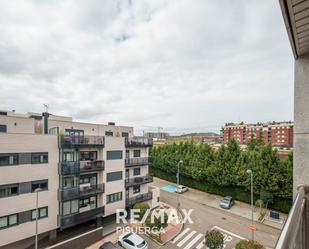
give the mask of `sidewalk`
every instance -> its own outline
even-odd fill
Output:
[[[188,192],[184,193],[187,198],[204,205],[223,210],[219,206],[220,201],[222,200],[222,196],[217,195],[190,188]],[[230,209],[224,211],[232,213],[236,215],[241,216],[248,219],[251,219],[251,206],[245,202],[236,201],[234,206]],[[287,215],[283,213],[280,213],[280,217],[284,220],[280,223],[266,219],[263,224],[279,229],[282,229],[285,221],[287,217]],[[152,185],[160,188],[169,185],[176,185],[176,184],[154,177],[154,181]],[[255,208],[254,216],[254,220],[258,222],[259,212],[258,208]]]

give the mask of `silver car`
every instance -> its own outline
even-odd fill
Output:
[[[143,238],[136,234],[132,232],[128,232],[130,233],[126,233],[119,236],[119,242],[118,240],[119,245],[125,248],[126,249],[148,249],[148,245],[146,241]]]
[[[232,197],[228,196],[227,196],[223,198],[220,203],[220,207],[226,209],[230,209],[234,204],[234,199]]]
[[[188,187],[187,187],[183,185],[179,185],[176,189],[176,193],[179,193],[180,194],[185,192],[189,190]]]

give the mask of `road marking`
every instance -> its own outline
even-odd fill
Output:
[[[232,236],[237,238],[241,240],[248,240],[246,238],[239,236],[235,234],[224,229],[217,226],[215,226],[211,229],[216,229],[225,233],[232,235]]]
[[[205,244],[205,239],[195,248],[200,249],[205,245],[204,242]]]
[[[171,243],[174,244],[176,242],[187,233],[190,229],[191,228],[186,228],[183,232],[178,235]]]
[[[197,231],[192,231],[191,233],[187,235],[184,239],[177,244],[178,247],[180,247],[186,243],[196,232]]]
[[[191,249],[192,246],[204,236],[203,234],[199,234],[183,249]]]

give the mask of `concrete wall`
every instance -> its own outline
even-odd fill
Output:
[[[105,137],[106,145],[104,150],[105,170],[103,174],[103,180],[105,183],[105,193],[103,199],[105,207],[105,215],[107,216],[115,213],[117,209],[125,209],[125,184],[124,186],[125,172],[124,163],[125,151],[124,138],[120,137]],[[106,160],[106,152],[110,150],[123,150],[123,159],[115,160]],[[110,172],[114,172],[117,171],[123,171],[123,179],[118,181],[108,182],[106,180],[106,174]],[[106,196],[110,194],[116,193],[118,192],[122,192],[122,200],[114,203],[106,204]]]
[[[295,195],[297,186],[300,184],[309,184],[309,118],[309,56],[305,56],[307,57],[297,59],[295,62],[295,73],[294,106],[294,169],[293,183],[294,197]]]
[[[0,185],[34,181],[34,180],[39,180],[48,179],[48,190],[39,193],[39,207],[43,207],[48,206],[48,218],[46,218],[39,220],[39,233],[46,232],[57,228],[58,202],[57,197],[59,181],[58,172],[58,164],[59,156],[58,145],[56,136],[46,135],[16,134],[0,134],[0,153],[35,152],[48,152],[48,164],[28,164],[12,166],[0,166]],[[26,193],[15,196],[0,198],[0,217],[21,212],[35,209],[36,205],[36,193]],[[33,236],[35,232],[35,221],[30,221],[10,228],[2,229],[0,231],[0,246],[7,244]]]
[[[0,119],[0,124],[5,125],[7,125],[7,133],[21,133],[34,134],[35,132],[35,120],[33,119],[21,117],[16,117],[2,116],[1,114]]]

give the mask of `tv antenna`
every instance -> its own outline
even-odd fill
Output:
[[[47,104],[43,104],[44,110],[44,112],[48,113],[49,105]]]

